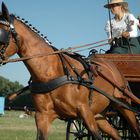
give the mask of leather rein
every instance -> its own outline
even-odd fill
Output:
[[[108,43],[104,43],[99,45],[94,46],[91,45],[93,45],[103,42],[107,41],[107,38],[106,40],[102,40],[97,42],[92,43],[78,46],[70,47],[66,49],[62,49],[55,51],[51,53],[35,54],[37,55],[28,56],[19,58],[15,58],[6,60],[1,59],[3,60],[0,60],[0,65],[2,65],[8,63],[15,62],[24,61],[35,58],[40,57],[53,55],[67,52],[71,53],[80,52],[78,51],[82,51],[84,50],[72,51],[79,48],[81,48],[91,46],[92,46],[93,47],[87,48],[86,49],[86,50],[95,48],[103,46],[108,45]],[[7,48],[6,46],[5,48]]]

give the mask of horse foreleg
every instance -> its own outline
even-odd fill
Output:
[[[54,120],[53,115],[47,115],[46,113],[36,112],[35,117],[36,124],[37,128],[37,138],[35,139],[40,140],[48,140],[48,134],[50,127],[51,124],[53,120]]]
[[[116,129],[113,128],[106,119],[105,117],[100,114],[97,114],[95,117],[97,124],[101,131],[102,131],[107,134],[115,140],[121,140],[121,138],[119,134]]]
[[[133,112],[122,107],[119,107],[118,111],[122,112],[121,113],[128,122],[132,128],[133,130],[139,138],[140,140],[140,131],[139,127],[135,114]]]
[[[89,106],[84,105],[80,105],[78,108],[78,113],[85,123],[86,126],[88,130],[92,133],[96,140],[102,140],[100,133],[99,135],[99,130],[95,119],[94,116],[91,111],[89,107]]]

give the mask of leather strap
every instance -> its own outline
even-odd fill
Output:
[[[74,84],[79,84],[87,87],[88,89],[89,87],[90,82],[89,84],[88,81],[83,81],[85,80],[81,81],[77,81],[79,80],[73,77],[67,77],[65,74],[64,76],[51,80],[46,83],[45,81],[45,83],[41,82],[32,82],[30,83],[30,87],[31,93],[39,93],[37,94],[45,93],[49,92],[61,86],[67,84],[71,84],[69,83]]]

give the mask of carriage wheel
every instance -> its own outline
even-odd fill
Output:
[[[82,120],[78,119],[79,120],[69,120],[67,124],[66,135],[66,140],[94,140],[93,136],[90,135],[89,132],[85,127]]]

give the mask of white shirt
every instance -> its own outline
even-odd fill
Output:
[[[116,21],[115,18],[112,18],[111,21],[111,27],[110,26],[110,21],[107,21],[105,28],[105,30],[108,36],[108,38],[111,38],[111,30],[109,29],[112,27],[112,38],[116,38],[115,37],[117,38],[122,37],[122,32],[129,32],[131,38],[132,37],[137,37],[138,35],[138,30],[139,20],[135,18],[133,14],[129,13],[126,13],[120,21]],[[134,24],[131,24],[132,23]]]

